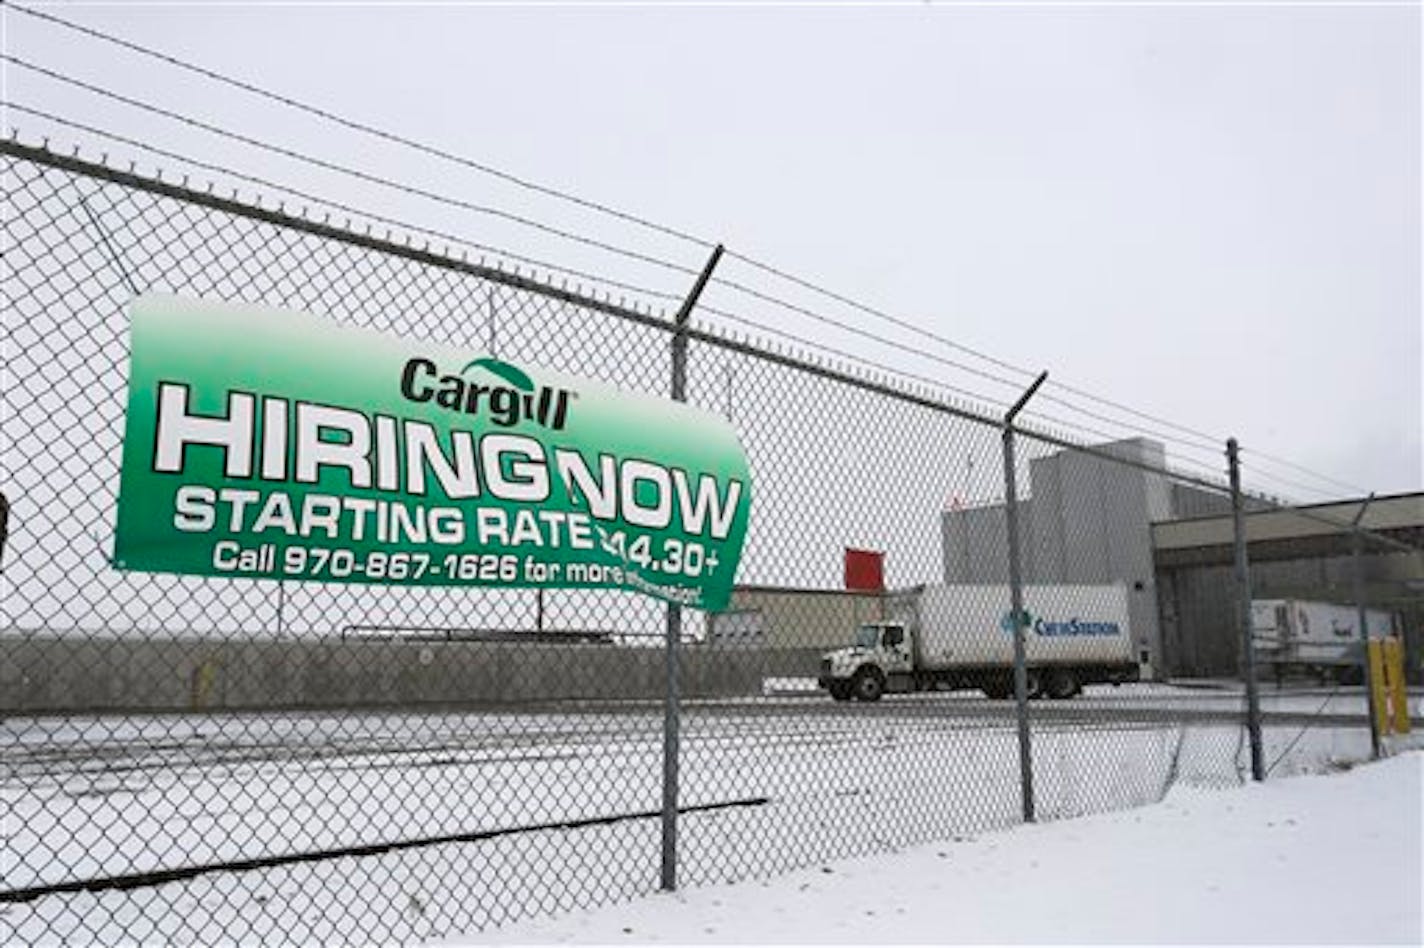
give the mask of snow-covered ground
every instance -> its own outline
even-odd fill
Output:
[[[498,943],[688,944],[693,943],[1143,943],[1424,944],[1424,826],[1424,755],[1414,752],[1327,776],[1308,776],[1221,791],[1177,787],[1161,804],[976,836],[963,836],[890,854],[811,867],[778,878],[696,889],[500,928],[471,941]]]
[[[56,892],[0,906],[0,943],[9,931],[23,941],[320,940],[352,936],[381,941],[444,937],[646,895],[657,886],[659,792],[662,720],[655,706],[509,713],[192,715],[118,718],[13,719],[0,723],[5,760],[0,796],[5,812],[3,890],[31,890],[135,873],[215,867],[194,877],[122,890]],[[683,721],[681,803],[715,808],[687,814],[680,821],[680,879],[690,887],[764,877],[832,860],[1011,827],[1019,820],[1017,745],[1006,703],[926,695],[867,706],[793,700],[688,705]],[[1156,713],[1198,700],[1157,686],[1141,686],[1076,702],[1044,703],[1032,729],[1036,803],[1041,819],[1056,820],[1157,802],[1172,786],[1226,787],[1239,785],[1248,766],[1242,727],[1230,717]],[[1273,776],[1325,770],[1369,756],[1364,722],[1309,725],[1308,719],[1268,720],[1263,739]],[[334,849],[479,833],[486,837],[298,862]],[[1327,694],[1291,696],[1291,710],[1315,711]],[[252,859],[277,862],[239,870],[221,866]]]

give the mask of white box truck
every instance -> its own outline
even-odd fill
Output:
[[[817,683],[837,700],[877,701],[885,692],[977,688],[993,699],[1013,694],[1013,626],[1007,585],[927,585],[887,596],[886,620],[861,624],[852,645],[823,655]],[[1030,696],[1062,699],[1076,696],[1084,684],[1138,681],[1141,671],[1133,652],[1126,587],[1119,585],[1033,585],[1024,587],[1026,655]]]
[[[1357,607],[1353,605],[1295,599],[1252,599],[1253,644],[1258,658],[1279,679],[1292,672],[1313,675],[1324,681],[1332,678],[1343,683],[1357,684],[1362,682],[1362,648]],[[1366,609],[1366,624],[1370,638],[1384,639],[1393,632],[1393,615],[1386,611]]]

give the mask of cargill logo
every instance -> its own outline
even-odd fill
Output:
[[[433,403],[448,410],[475,416],[486,416],[494,425],[511,428],[525,422],[561,431],[566,425],[572,393],[567,390],[536,385],[527,373],[512,364],[490,357],[471,360],[457,373],[443,374],[433,361],[414,357],[405,363],[400,378],[401,393],[408,400],[419,403]]]

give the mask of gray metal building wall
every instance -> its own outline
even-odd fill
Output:
[[[990,584],[1006,582],[1007,570],[1006,511],[1003,505],[950,510],[942,517],[942,545],[944,560],[944,582],[951,584]],[[1036,563],[1043,554],[1033,541],[1034,503],[1030,500],[1020,502],[1018,528],[1024,575],[1029,578],[1036,576]]]
[[[1020,505],[1025,578],[1030,583],[1123,584],[1128,588],[1130,620],[1138,649],[1155,669],[1161,666],[1162,651],[1152,547],[1151,522],[1174,517],[1174,506],[1191,498],[1190,491],[1160,475],[1093,455],[1067,451],[1033,459],[1029,465],[1028,501]],[[1007,583],[1004,506],[993,506],[946,511],[941,521],[946,583]],[[1158,467],[1165,465],[1165,448],[1158,442],[1140,438],[1099,446],[1097,450]]]

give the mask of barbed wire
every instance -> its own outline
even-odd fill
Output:
[[[10,103],[15,110],[93,135],[115,141],[181,163],[300,198],[306,201],[405,230],[511,257],[532,266],[589,280],[594,285],[603,283],[642,294],[673,300],[676,296],[643,286],[621,283],[516,254],[501,248],[480,244],[458,236],[365,211],[308,192],[133,139],[115,132],[72,120],[17,102]],[[969,409],[991,421],[995,413],[984,411],[985,404],[1001,410],[1007,403],[991,395],[950,384],[943,380],[884,363],[800,335],[771,327],[724,309],[703,304],[701,311],[758,332],[771,334],[809,350],[815,350],[842,359],[865,370],[883,373],[902,382],[914,381],[942,393],[952,393],[967,400]],[[1084,434],[1098,441],[1119,441],[1123,434],[1107,431],[1040,411],[1028,411],[1024,417],[1037,425],[1050,425],[1054,428],[1041,430],[1057,448],[1089,450],[1095,446],[1083,438]],[[1218,468],[1178,456],[1177,463],[1186,465],[1182,472],[1163,467],[1160,474],[1215,480],[1222,475]]]
[[[685,275],[696,274],[691,268],[550,227],[523,217],[408,185],[223,128],[193,117],[107,89],[6,53],[0,53],[0,58],[52,79],[150,113],[323,169],[466,210],[530,224],[540,230],[603,249],[644,262],[654,263]],[[1018,382],[952,359],[895,341],[736,282],[723,280],[723,284],[765,303],[785,309],[837,329],[1003,386],[1016,393],[1023,388]],[[1051,395],[1043,395],[1043,399],[1102,422],[1118,425],[1141,434],[1173,441],[1188,450],[1216,451],[1216,447],[1189,443],[1160,431],[1133,426]]]
[[[461,245],[551,272],[671,302],[681,301],[681,295],[594,274],[518,253],[505,248],[355,207],[346,203],[229,167],[189,156],[93,125],[65,118],[50,112],[9,99],[4,105],[17,111],[69,128],[113,141],[214,174],[223,175],[259,187],[282,193],[371,221]]]
[[[1078,443],[1071,438],[1035,425],[1015,423],[1014,429],[1024,436],[1061,449],[1074,451],[1109,462],[1169,477],[1184,483],[1222,494],[1229,493],[1229,488],[1222,482],[1220,470],[1210,470],[1206,477],[1167,465],[1163,465],[1117,455],[1109,447]],[[1421,552],[1419,547],[1354,523],[1349,523],[1312,509],[1325,504],[1307,505],[1289,503],[1257,493],[1247,492],[1249,496],[1264,504],[1269,511],[1291,514],[1329,526],[1334,530],[1346,534],[1355,534],[1368,539],[1371,543],[1398,551],[1413,553]],[[871,365],[906,384],[908,379],[915,379],[933,388],[941,390],[953,390],[937,380],[911,374],[895,367],[883,366],[820,344],[810,343],[864,365]],[[938,407],[950,413],[985,425],[996,426],[997,422],[992,415],[948,403],[927,406]],[[817,371],[817,366],[801,357],[791,356],[777,359],[792,366]],[[698,336],[723,345],[731,344],[715,335],[699,332]],[[915,395],[907,389],[901,389],[900,396],[924,403],[923,397]],[[770,350],[761,350],[746,346],[733,346],[745,352],[769,354]],[[742,319],[724,311],[708,309],[715,315]],[[777,333],[777,330],[749,323],[760,331]],[[889,394],[896,393],[882,383],[875,387]],[[199,192],[194,192],[185,185],[181,190],[197,196]],[[973,399],[977,393],[956,390]],[[792,336],[793,340],[803,345],[809,341]],[[294,225],[299,223],[298,219],[287,215]],[[874,384],[872,380],[866,378],[861,384]],[[633,315],[633,311],[612,307]],[[451,259],[449,264],[456,265],[460,262]],[[52,155],[47,146],[42,151]],[[21,106],[21,110],[30,110],[25,106]],[[1062,419],[1047,419],[1055,422]],[[319,203],[322,199],[312,198]]]
[[[22,5],[8,4],[15,11],[126,49],[249,93],[254,94],[348,129],[383,139],[499,179],[518,187],[551,197],[631,223],[658,233],[710,249],[716,243],[651,220],[560,189],[551,187],[391,131],[352,119],[274,91],[106,32]]]
[[[135,42],[47,13],[17,5],[16,11],[151,58],[360,133],[371,135],[503,180],[514,185],[625,221],[709,249],[715,242],[556,188],[552,188],[394,132],[361,122]],[[944,337],[737,251],[728,250],[727,257],[944,345],[1031,380],[1037,373]],[[1141,418],[1219,444],[1224,439],[1141,412],[1052,379],[1049,384]],[[712,282],[809,315],[809,311],[716,275]],[[982,377],[1022,390],[1023,384],[982,373]],[[965,371],[977,371],[950,362]]]
[[[226,139],[332,172],[474,213],[486,215],[533,229],[543,233],[687,276],[697,276],[697,269],[550,225],[523,215],[445,195],[368,172],[214,125],[203,120],[96,85],[83,79],[42,66],[6,52],[0,52],[0,59],[55,81]]]
[[[608,279],[515,253],[509,250],[364,210],[296,188],[134,139],[116,132],[62,117],[20,102],[6,103],[17,111],[86,133],[118,142],[173,161],[232,178],[387,225],[507,257],[543,269],[671,301],[679,299],[676,295],[647,287]],[[954,393],[972,402],[989,404],[1002,409],[1008,403],[993,396],[952,385],[943,380],[912,372],[766,325],[723,309],[703,304],[700,310],[757,331],[769,333],[799,345],[819,350],[862,366]],[[1030,416],[1063,428],[1111,440],[1119,439],[1119,435],[1040,412],[1029,412]],[[847,331],[858,332],[854,327],[846,326]]]
[[[709,247],[714,242],[558,188],[551,187],[405,136],[350,118],[118,36],[35,9],[9,3],[14,11],[116,46],[366,135],[370,135],[496,178],[538,194],[562,200],[700,247]],[[299,160],[429,198],[455,204],[466,210],[492,215],[563,238],[687,275],[695,273],[693,269],[497,208],[454,200],[229,131],[162,108],[107,92],[91,84],[6,56],[10,61],[143,109],[156,110],[170,118]],[[772,276],[1007,371],[1030,379],[1036,372],[965,345],[733,249],[727,257]],[[1221,438],[1051,378],[1049,386],[1178,433],[1173,435],[1104,415],[1048,393],[1039,396],[1078,414],[1182,446],[1190,444],[1196,450],[1216,450]],[[845,323],[722,276],[712,281],[772,305],[923,357],[929,354],[892,343],[881,335],[849,328]],[[1252,454],[1324,483],[1363,494],[1365,489],[1257,449]],[[1021,390],[1024,384],[943,357],[933,360],[1003,386]],[[1319,493],[1326,492],[1278,475],[1279,482]],[[1181,434],[1209,442],[1209,446],[1184,440]],[[676,295],[653,291],[667,299]]]
[[[645,295],[676,301],[676,295],[643,286],[615,281],[513,253],[508,250],[359,209],[309,192],[153,145],[92,125],[68,119],[23,103],[13,101],[8,104],[17,111],[132,147],[215,174],[220,174],[384,224],[508,257],[552,272],[564,273],[596,284],[600,282]],[[954,393],[971,401],[1003,407],[1008,403],[993,396],[952,385],[942,380],[926,376],[842,350],[821,342],[771,327],[720,308],[704,305],[703,311],[758,331],[770,333],[799,345],[817,349],[862,366]],[[1040,412],[1029,412],[1030,417],[1102,439],[1117,440],[1119,435]]]

